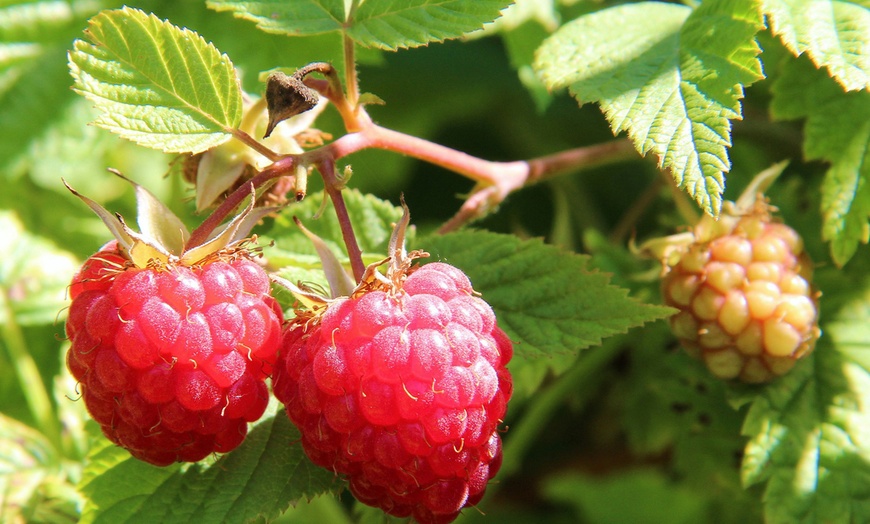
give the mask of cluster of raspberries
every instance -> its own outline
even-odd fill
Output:
[[[72,375],[79,381],[84,404],[107,438],[143,461],[162,466],[179,461],[192,462],[236,448],[246,436],[248,424],[262,417],[269,399],[266,378],[272,376],[274,392],[301,433],[304,450],[313,462],[346,477],[356,498],[399,517],[412,515],[421,523],[453,521],[463,507],[476,504],[501,464],[501,440],[497,429],[511,395],[512,383],[506,366],[512,355],[511,342],[497,326],[492,309],[474,293],[468,279],[459,269],[439,262],[413,268],[400,290],[370,290],[331,302],[319,312],[303,315],[284,325],[283,312],[271,295],[268,274],[241,249],[230,256],[215,256],[194,265],[134,266],[113,242],[88,259],[74,278],[70,290],[72,301],[65,330],[72,344],[67,359]]]
[[[477,504],[502,463],[500,430],[512,392],[512,378],[506,367],[514,354],[511,342],[497,324],[492,308],[476,294],[464,272],[443,262],[412,266],[411,259],[394,260],[387,276],[362,282],[350,296],[323,301],[285,321],[282,309],[270,294],[270,278],[244,247],[215,251],[196,262],[137,264],[113,241],[86,261],[70,285],[71,304],[66,330],[71,343],[67,365],[79,383],[86,407],[108,438],[140,459],[156,465],[199,461],[213,453],[228,453],[244,440],[249,424],[262,416],[270,399],[266,381],[271,376],[273,392],[301,433],[301,445],[312,462],[345,477],[355,498],[397,517],[412,517],[421,524],[452,522],[463,508]],[[668,268],[661,285],[665,302],[679,311],[669,320],[676,337],[718,377],[759,384],[781,375],[812,350],[819,335],[817,295],[810,286],[811,266],[797,232],[771,219],[769,206],[760,200],[749,210],[716,223],[702,221]]]

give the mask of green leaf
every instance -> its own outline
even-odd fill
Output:
[[[851,259],[860,243],[867,243],[870,238],[870,91],[845,93],[824,73],[814,70],[807,59],[788,62],[773,87],[774,98],[771,108],[775,117],[785,119],[806,117],[804,146],[805,156],[810,160],[823,160],[832,163],[822,184],[823,239],[829,242],[832,258],[840,267]]]
[[[101,113],[94,123],[139,144],[166,152],[201,152],[228,140],[240,121],[242,113],[241,91],[231,61],[195,32],[177,27],[141,11],[125,7],[115,11],[105,11],[91,19],[87,33],[90,43],[77,39],[69,56],[69,68],[75,80],[75,89],[96,104]]]
[[[333,31],[343,31],[360,45],[389,50],[420,46],[432,42],[459,37],[468,32],[482,28],[484,23],[492,21],[499,16],[499,11],[512,3],[504,0],[412,0],[404,2],[394,2],[390,0],[367,0],[355,9],[345,10],[345,2],[338,0],[299,0],[291,1],[269,0],[250,1],[234,0],[209,0],[206,5],[220,11],[232,11],[237,16],[256,22],[259,28],[268,32],[282,33],[294,36],[318,34]]]
[[[673,351],[673,336],[665,325],[658,329],[646,328],[639,335],[631,334],[632,338],[625,344],[633,348],[630,354],[631,364],[629,373],[625,380],[626,384],[620,387],[624,400],[622,421],[628,444],[635,453],[646,455],[661,453],[685,443],[687,437],[697,432],[701,416],[709,417],[711,412],[716,413],[724,409],[731,412],[730,408],[721,405],[722,390],[721,382],[711,378],[700,363],[692,359],[682,351]]]
[[[207,0],[207,6],[218,11],[232,11],[234,16],[256,22],[258,28],[266,32],[287,34],[294,36],[312,35],[341,30],[346,18],[344,0]]]
[[[22,325],[50,324],[56,321],[60,312],[67,306],[66,289],[78,265],[74,257],[42,238],[32,235],[25,230],[15,214],[0,210],[0,251],[3,255],[0,259],[0,303],[0,324],[5,323],[11,312],[17,324]]]
[[[609,275],[587,269],[589,257],[565,252],[536,240],[523,241],[514,236],[477,231],[468,231],[427,238],[418,244],[432,255],[431,261],[440,260],[461,268],[469,277],[474,287],[493,308],[500,325],[515,343],[515,354],[522,359],[532,359],[560,354],[576,355],[580,350],[598,344],[605,338],[672,314],[671,308],[643,304],[629,297],[626,290],[611,285]]]
[[[358,43],[364,46],[391,50],[414,47],[458,37],[469,32],[482,29],[484,23],[490,22],[499,17],[500,10],[508,6],[513,2],[502,0],[411,0],[403,2],[395,2],[391,0],[365,0],[352,16],[348,34]]]
[[[80,487],[87,500],[82,523],[125,523],[142,522],[185,523],[197,520],[204,522],[248,522],[258,517],[273,520],[290,505],[337,488],[337,479],[333,473],[312,464],[303,453],[298,432],[282,411],[258,423],[241,446],[208,467],[201,463],[185,469],[176,466],[158,468],[133,458],[125,451],[102,439],[92,450]]]
[[[870,3],[865,0],[813,0],[762,0],[762,8],[769,19],[772,30],[795,56],[806,54],[818,68],[825,67],[831,76],[847,90],[870,89]]]
[[[658,158],[660,167],[669,168],[676,181],[711,215],[719,215],[726,173],[731,169],[727,151],[731,144],[731,120],[740,119],[743,88],[763,77],[755,35],[764,25],[755,0],[713,0],[703,2],[694,10],[678,5],[654,2],[644,2],[614,7],[584,16],[565,25],[543,43],[534,66],[549,89],[568,88],[580,103],[599,102],[615,134],[626,130],[642,155],[652,151]]]
[[[701,363],[674,346],[673,336],[665,322],[629,333],[623,340],[624,346],[630,348],[626,354],[628,365],[627,373],[620,373],[612,387],[624,404],[617,409],[622,413],[621,421],[631,452],[639,456],[654,457],[669,456],[668,471],[684,485],[697,489],[696,497],[704,500],[717,518],[703,518],[698,521],[735,522],[757,522],[762,509],[756,495],[743,489],[736,464],[746,442],[739,434],[745,413],[732,409],[726,402],[726,384],[712,376]]]
[[[750,440],[746,448],[742,473],[744,484],[749,485],[765,482],[765,514],[767,522],[867,522],[870,518],[870,499],[867,495],[870,484],[870,442],[867,437],[870,426],[870,345],[870,290],[865,279],[863,290],[841,306],[832,319],[823,326],[824,335],[814,353],[779,381],[767,387],[754,397],[742,431]]]
[[[638,470],[609,476],[605,479],[578,474],[565,475],[549,479],[542,488],[547,499],[569,504],[574,508],[578,518],[589,524],[604,524],[621,522],[637,524],[654,524],[658,523],[685,524],[708,521],[703,500],[689,489],[671,482],[661,473],[654,470]]]
[[[273,230],[274,238],[278,243],[278,248],[284,249],[283,243],[286,242],[296,253],[316,255],[316,250],[307,238],[292,222],[292,216],[298,217],[305,227],[332,246],[337,254],[346,261],[347,257],[341,230],[335,214],[330,208],[332,203],[328,201],[323,212],[319,213],[320,208],[329,197],[323,191],[306,196],[304,201],[289,208],[276,219]],[[386,256],[388,242],[392,231],[392,227],[402,216],[402,208],[369,194],[364,194],[354,189],[345,189],[342,194],[355,230],[356,239],[363,253],[376,260]]]

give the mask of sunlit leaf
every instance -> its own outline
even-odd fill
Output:
[[[95,123],[139,144],[167,152],[201,152],[229,139],[231,131],[239,124],[242,113],[241,91],[231,61],[195,32],[180,28],[138,10],[126,8],[103,12],[91,19],[87,34],[88,41],[77,40],[69,56],[70,70],[75,80],[75,89],[95,103],[101,113]]]
[[[207,0],[208,7],[220,11],[232,11],[235,16],[256,22],[257,26],[263,31],[297,36],[310,35],[340,30],[346,19],[344,0]]]
[[[565,25],[546,41],[538,51],[535,67],[550,89],[568,88],[580,103],[595,102],[600,104],[615,134],[626,131],[642,154],[651,152],[658,157],[659,165],[670,170],[676,181],[711,215],[719,215],[726,174],[730,169],[731,120],[742,118],[741,100],[744,87],[763,77],[755,35],[764,25],[755,0],[716,0],[701,3],[695,10],[680,5],[652,2],[627,4],[583,16]]]
[[[398,48],[414,47],[437,41],[458,37],[471,31],[483,29],[483,24],[498,18],[500,10],[513,3],[505,0],[413,0],[402,2],[395,2],[391,0],[366,0],[353,15],[352,23],[347,33],[357,42],[365,46],[392,50]]]
[[[350,12],[346,10],[345,3],[340,0],[208,0],[209,7],[221,11],[231,11],[237,16],[256,22],[258,27],[265,31],[297,36],[317,34],[334,31],[343,31],[355,41],[363,46],[391,50],[401,48],[414,47],[461,36],[465,33],[483,28],[483,24],[497,18],[501,9],[511,5],[509,0],[413,0],[402,2],[387,0],[367,0]]]
[[[771,28],[796,57],[806,53],[817,67],[825,67],[831,76],[847,90],[870,89],[870,3],[865,0],[852,1],[848,0],[762,0],[763,9],[770,21]]]
[[[774,115],[782,119],[806,118],[804,148],[806,158],[813,160],[822,160],[832,163],[822,184],[822,232],[824,240],[830,242],[830,251],[835,262],[841,266],[851,259],[860,244],[870,242],[870,92],[866,91],[844,93],[825,73],[813,69],[806,59],[787,63],[773,88],[774,98],[771,108]]]
[[[282,411],[276,413],[273,405],[271,413],[254,427],[240,447],[211,464],[200,463],[185,469],[177,466],[159,468],[132,458],[128,452],[103,439],[92,449],[80,488],[86,500],[82,523],[126,523],[143,522],[184,523],[196,520],[204,522],[246,522],[261,517],[271,520],[292,504],[338,487],[334,473],[311,464],[302,450],[297,430]]]

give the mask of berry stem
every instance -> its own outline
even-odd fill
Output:
[[[337,176],[334,161],[324,161],[317,164],[317,168],[323,177],[325,189],[333,203],[338,221],[347,250],[355,282],[361,282],[365,271],[365,265],[362,258],[362,253],[355,236],[352,223],[342,194],[343,185]]]
[[[343,44],[345,75],[346,95],[347,101],[351,108],[356,108],[359,100],[359,93],[357,72],[355,58],[355,43],[346,32],[343,36]]]
[[[251,195],[252,191],[257,189],[274,179],[292,172],[297,164],[297,156],[288,156],[280,159],[232,192],[221,205],[204,220],[192,233],[186,244],[185,249],[203,244],[217,227],[247,198]]]
[[[275,162],[281,159],[283,156],[275,152],[254,138],[246,132],[240,129],[232,129],[231,132],[234,138],[239,140],[253,149],[271,161]]]
[[[0,325],[0,331],[3,335],[4,345],[7,349],[11,361],[29,409],[38,429],[47,437],[57,451],[63,451],[61,430],[47,389],[35,361],[28,351],[25,337],[15,317],[14,309],[11,305],[11,300],[6,289],[0,289],[0,311],[7,311],[6,317]]]

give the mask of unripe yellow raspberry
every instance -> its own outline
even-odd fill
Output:
[[[757,201],[750,212],[734,216],[724,216],[716,223],[703,219],[693,232],[694,241],[685,248],[679,258],[672,258],[663,280],[662,287],[665,303],[680,310],[670,321],[673,332],[690,354],[702,360],[715,377],[753,383],[767,382],[787,372],[797,360],[812,351],[819,336],[817,296],[811,286],[811,263],[803,249],[801,238],[792,228],[772,220],[769,206],[763,201]]]

